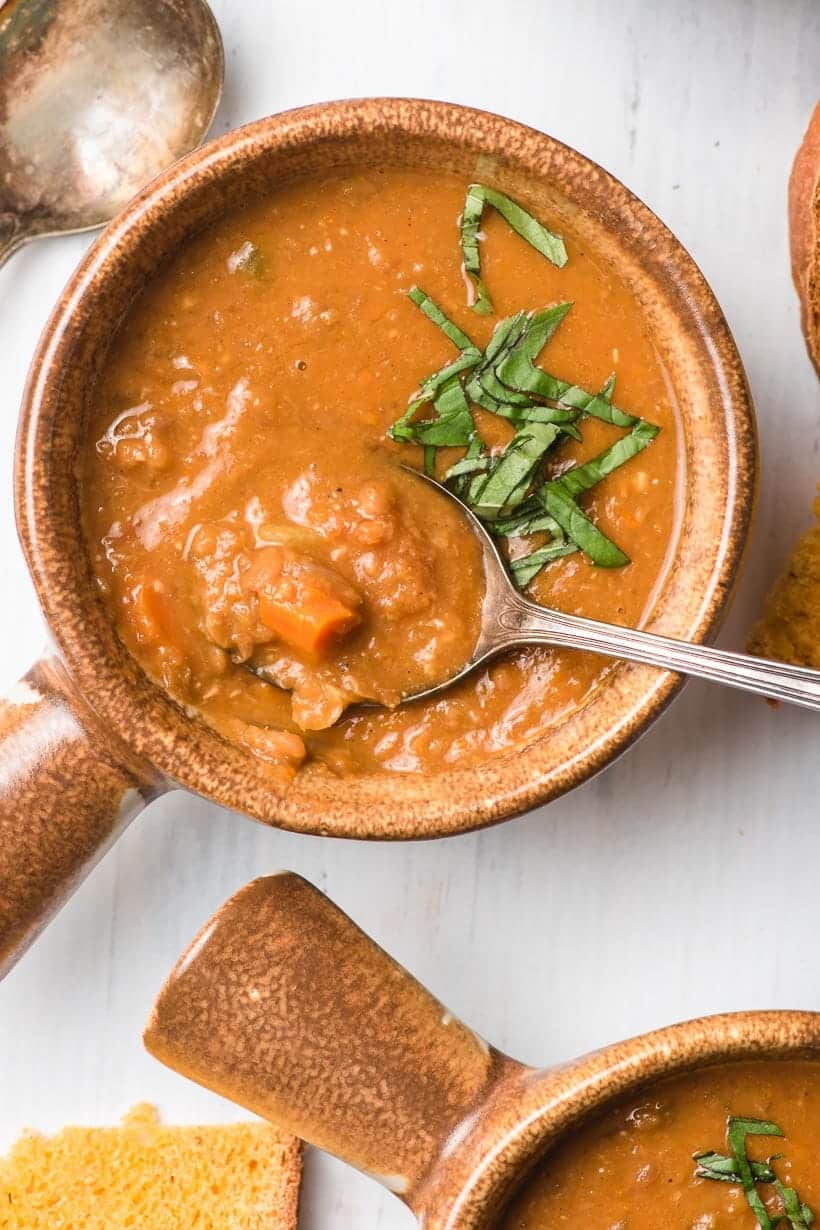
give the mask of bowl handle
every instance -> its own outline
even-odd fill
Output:
[[[134,760],[123,745],[114,750],[112,735],[105,733],[72,687],[64,669],[55,659],[39,661],[0,703],[0,979],[11,968],[132,819],[161,788]]]
[[[159,995],[144,1035],[148,1050],[168,1066],[370,1174],[413,1206],[413,1195],[434,1168],[447,1142],[513,1065],[462,1024],[320,892],[296,874],[286,872],[253,881],[222,906],[183,955]]]

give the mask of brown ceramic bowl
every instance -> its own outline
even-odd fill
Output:
[[[178,963],[158,998],[145,1034],[147,1049],[167,1065],[378,1178],[408,1204],[425,1230],[486,1230],[529,1169],[582,1121],[616,1099],[658,1079],[712,1064],[759,1058],[820,1056],[820,1014],[803,1012],[736,1013],[691,1021],[620,1043],[549,1070],[527,1068],[490,1047],[456,1019],[323,895],[298,876],[287,873],[251,882],[216,913]]]
[[[476,174],[537,205],[613,266],[640,301],[678,395],[686,470],[677,549],[645,626],[656,632],[700,642],[715,632],[737,574],[752,515],[756,472],[755,422],[741,363],[715,298],[685,250],[648,209],[602,169],[550,137],[496,116],[441,103],[393,99],[323,104],[272,117],[225,135],[179,162],[140,194],[96,242],[68,285],[37,349],[23,403],[16,472],[19,530],[54,644],[53,656],[36,667],[0,715],[7,734],[0,753],[6,763],[0,829],[0,972],[43,923],[125,823],[154,794],[178,784],[275,825],[305,832],[365,838],[422,838],[455,833],[510,817],[554,798],[602,769],[655,719],[680,685],[679,677],[647,667],[623,664],[583,705],[526,750],[510,752],[470,770],[453,769],[439,776],[301,777],[288,789],[272,784],[262,764],[186,714],[147,679],[116,638],[93,583],[80,523],[75,462],[83,439],[87,395],[118,323],[144,284],[179,243],[254,193],[266,193],[291,177],[344,164],[386,163],[452,168],[469,180]]]

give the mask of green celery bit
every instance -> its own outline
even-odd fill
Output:
[[[574,544],[564,541],[552,543],[512,562],[510,568],[513,579],[519,589],[524,589],[545,566],[559,558],[565,557],[578,551],[578,547]]]
[[[559,268],[566,264],[567,254],[563,240],[540,223],[530,214],[510,198],[496,190],[480,184],[474,183],[469,186],[462,215],[461,230],[461,244],[465,271],[473,282],[477,296],[472,309],[483,316],[493,311],[491,298],[481,277],[479,235],[484,208],[487,203],[500,214],[516,233]]]
[[[608,448],[582,465],[573,468],[564,473],[558,481],[571,497],[576,498],[596,485],[647,447],[659,433],[659,428],[642,420],[636,424],[630,434],[619,439]]]
[[[569,539],[573,542],[599,567],[613,568],[625,566],[630,561],[623,551],[589,520],[557,480],[545,484],[538,492],[547,512],[556,520]]]
[[[439,306],[420,288],[415,286],[408,293],[412,302],[462,351],[472,351],[476,349],[473,343],[459,327],[447,317]]]
[[[424,472],[428,477],[435,478],[435,463],[437,450],[435,445],[424,445],[423,454],[423,462]]]
[[[559,436],[559,430],[554,424],[537,424],[533,423],[520,428],[509,443],[483,484],[473,509],[480,517],[489,518],[499,515],[503,510],[511,510],[524,499],[536,469]]]

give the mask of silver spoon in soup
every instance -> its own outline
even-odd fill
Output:
[[[218,28],[204,0],[25,0],[11,0],[0,10],[0,264],[30,239],[97,228],[114,216],[144,185],[166,167],[199,144],[208,131],[221,95],[225,60]]]
[[[442,496],[458,504],[481,545],[485,578],[485,589],[481,613],[480,631],[472,656],[455,675],[421,691],[402,696],[402,702],[435,697],[502,651],[525,644],[543,644],[574,649],[655,666],[820,711],[820,671],[700,645],[560,612],[529,601],[517,591],[492,536],[469,508],[449,489],[423,473],[416,472],[419,479],[438,488]]]

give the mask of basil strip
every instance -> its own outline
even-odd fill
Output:
[[[545,227],[513,200],[501,192],[475,182],[468,187],[461,223],[461,244],[465,271],[471,279],[475,288],[476,298],[472,306],[477,313],[487,315],[493,310],[492,302],[481,276],[479,234],[485,203],[494,208],[518,235],[560,269],[568,262],[566,248],[562,238]]]
[[[555,539],[563,540],[564,534],[557,522],[541,509],[538,499],[530,499],[521,506],[515,516],[494,520],[488,527],[496,537],[519,538],[542,532],[548,533]]]
[[[727,1140],[733,1157],[736,1161],[741,1182],[748,1205],[756,1217],[761,1230],[773,1230],[773,1223],[756,1187],[750,1163],[746,1151],[746,1139],[748,1135],[776,1136],[782,1138],[783,1132],[774,1123],[753,1119],[732,1118],[728,1122]]]
[[[463,351],[457,358],[434,374],[424,379],[419,386],[419,399],[430,400],[442,385],[454,375],[458,375],[475,367],[482,361],[481,351],[472,346]]]
[[[629,557],[588,519],[568,493],[561,486],[560,479],[545,484],[538,492],[547,511],[558,523],[570,539],[599,567],[614,568],[624,566],[630,562]]]
[[[694,1155],[694,1160],[698,1162],[695,1172],[697,1177],[737,1184],[741,1181],[736,1158],[712,1152]],[[750,1162],[752,1174],[756,1182],[772,1183],[776,1182],[776,1176],[769,1163]]]
[[[476,349],[466,334],[462,332],[458,326],[447,317],[439,306],[420,288],[416,286],[408,292],[409,298],[461,351],[471,351]]]
[[[551,424],[529,424],[520,429],[507,446],[481,488],[474,510],[481,517],[490,518],[498,515],[502,510],[512,508],[523,501],[535,471],[560,434],[558,428]]]
[[[659,433],[659,428],[642,420],[636,424],[629,436],[622,437],[605,450],[582,465],[574,467],[566,472],[557,480],[568,494],[574,498],[591,489],[609,475],[637,455],[651,443]]]
[[[730,1117],[727,1126],[727,1138],[731,1153],[730,1157],[712,1152],[693,1155],[697,1164],[695,1173],[699,1177],[741,1184],[747,1203],[755,1216],[760,1230],[773,1230],[787,1220],[792,1230],[807,1230],[815,1222],[815,1215],[809,1206],[801,1202],[796,1190],[783,1184],[773,1171],[772,1163],[783,1155],[778,1154],[761,1163],[749,1160],[746,1149],[746,1140],[749,1135],[783,1137],[783,1132],[775,1123],[756,1119]],[[769,1183],[773,1185],[783,1205],[784,1215],[771,1217],[756,1187],[757,1182]]]
[[[466,456],[445,471],[444,480],[446,481],[487,471],[492,466],[492,458],[488,456],[479,456],[472,458]]]
[[[503,383],[518,391],[528,392],[564,407],[576,410],[621,428],[632,427],[640,421],[636,416],[630,415],[613,405],[604,391],[598,394],[592,394],[580,387],[558,379],[542,369],[535,367],[528,356],[519,352],[514,352],[496,366],[496,374]]]
[[[802,1204],[795,1189],[784,1186],[780,1180],[774,1179],[774,1185],[783,1204],[786,1217],[793,1230],[804,1230],[812,1225],[815,1219],[812,1211],[807,1205]]]
[[[418,442],[428,446],[463,446],[469,443],[474,432],[473,419],[459,379],[455,377],[444,386],[435,399],[433,404],[438,414],[437,419],[415,424],[415,437]]]
[[[453,377],[475,366],[481,361],[482,355],[476,348],[463,353],[455,360],[424,380],[419,387],[419,395],[412,399],[403,415],[389,428],[387,433],[390,438],[398,442],[413,442],[415,438],[413,419],[415,415],[422,406],[434,399],[441,388]]]
[[[510,571],[517,586],[521,589],[525,588],[546,565],[558,559],[579,551],[575,544],[563,542],[548,545],[510,563]]]
[[[484,196],[477,191],[478,185],[469,185],[461,220],[461,243],[464,267],[473,284],[475,292],[475,300],[471,306],[475,312],[481,315],[489,315],[493,310],[493,305],[485,285],[480,275],[480,253],[478,237],[484,208]]]
[[[406,422],[411,411],[415,412],[422,403],[418,401],[411,404],[404,416],[387,433],[396,441],[421,444],[427,447],[459,447],[469,444],[475,431],[472,414],[459,379],[456,375],[442,387],[433,402],[438,417]],[[427,458],[425,464],[426,472],[430,473]]]
[[[567,303],[555,305],[538,313],[526,314],[520,313],[509,319],[509,328],[504,329],[505,321],[496,330],[485,354],[485,360],[472,380],[479,382],[481,389],[500,403],[515,406],[535,408],[532,399],[525,394],[508,387],[499,379],[496,369],[515,355],[533,357],[537,355],[555,331],[572,305]],[[566,411],[554,411],[550,413],[566,415]],[[554,417],[540,421],[559,421]]]
[[[492,463],[492,458],[486,453],[483,441],[476,431],[471,438],[461,463],[468,465],[472,462],[478,460],[485,463],[488,468]],[[453,491],[460,499],[465,500],[469,484],[470,474],[453,476],[451,483]]]

